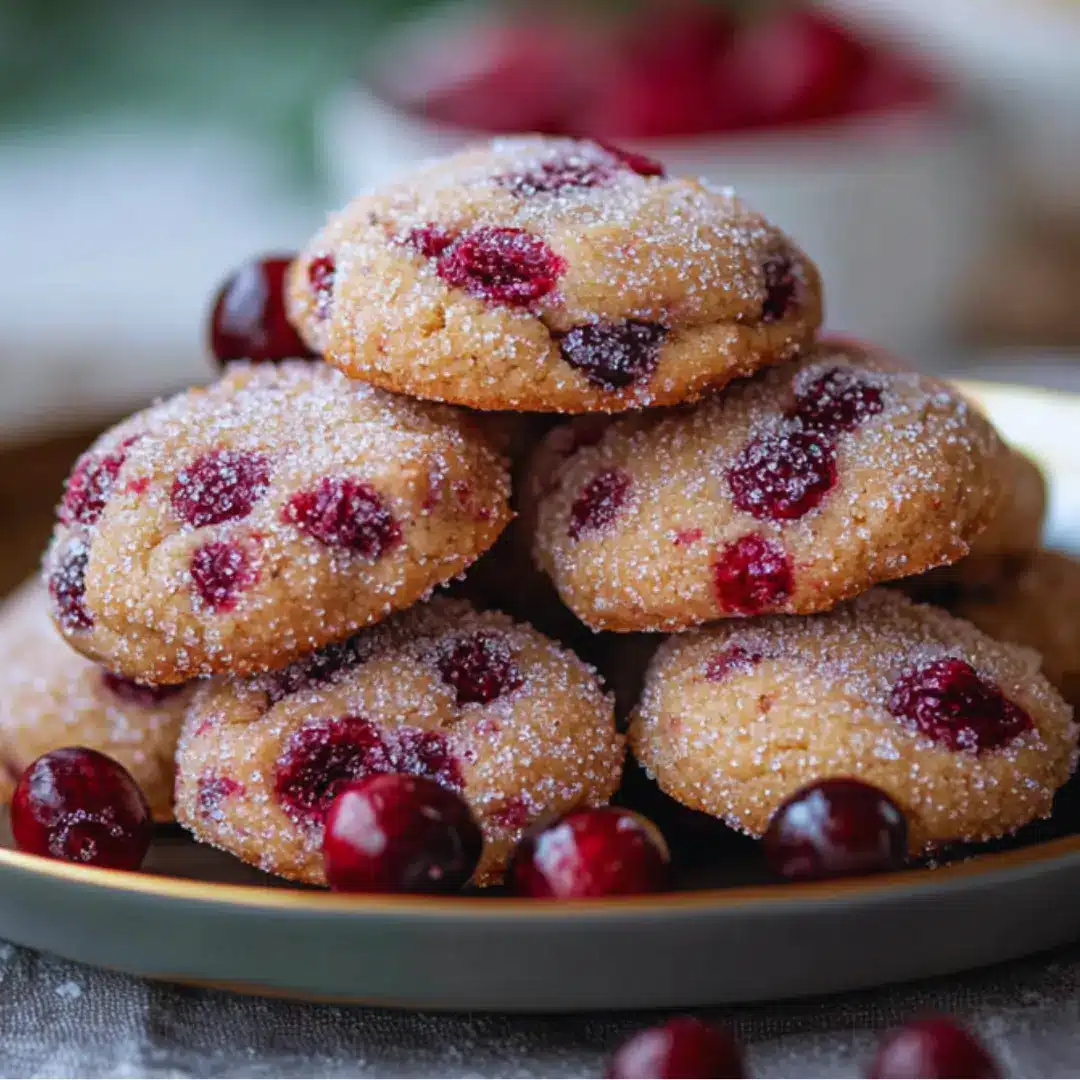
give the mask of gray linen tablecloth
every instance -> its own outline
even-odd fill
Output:
[[[558,1016],[450,1015],[290,1003],[159,984],[88,968],[0,943],[0,1076],[58,1077],[601,1077],[606,1055],[622,1036],[658,1018],[649,1013]],[[927,1011],[954,1012],[980,1034],[1001,1059],[1009,1076],[1062,1077],[1080,1075],[1080,951],[1078,947],[957,977],[816,1000],[699,1011],[735,1030],[747,1048],[752,1074],[762,1077],[861,1076],[875,1044],[875,1032]]]

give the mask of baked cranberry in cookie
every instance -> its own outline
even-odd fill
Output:
[[[489,409],[574,413],[601,412],[689,401],[735,378],[794,355],[809,342],[822,316],[818,271],[792,241],[726,191],[712,189],[698,181],[667,176],[658,164],[587,139],[529,137],[497,140],[423,167],[399,183],[359,197],[329,221],[292,266],[288,295],[290,317],[307,344],[352,377],[415,396]]]
[[[197,836],[275,874],[316,884],[324,883],[323,820],[335,797],[351,782],[381,773],[404,773],[432,780],[462,797],[482,830],[484,846],[474,883],[497,882],[527,825],[576,807],[605,804],[617,788],[623,760],[623,738],[616,733],[612,704],[591,668],[535,630],[497,612],[477,613],[464,601],[440,599],[416,607],[339,645],[316,653],[279,672],[213,682],[201,690],[186,720],[178,753],[177,819]]]
[[[450,407],[418,403],[357,383],[324,365],[298,362],[233,365],[216,384],[192,390],[137,414],[103,436],[77,463],[67,485],[44,570],[56,623],[72,646],[117,673],[146,684],[175,683],[200,675],[273,669],[414,602],[434,586],[454,577],[494,543],[510,516],[508,467],[473,420]]]
[[[615,418],[588,440],[565,439],[565,428],[552,431],[537,452],[524,492],[523,520],[534,523],[533,553],[569,607],[594,630],[676,630],[721,617],[822,611],[877,584],[962,558],[998,509],[1006,450],[989,423],[943,382],[911,372],[862,345],[825,341],[798,360],[764,371],[690,408]],[[569,451],[554,454],[552,446],[569,442]]]

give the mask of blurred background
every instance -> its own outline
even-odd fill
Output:
[[[1080,0],[842,0],[813,4],[766,0],[582,0],[472,3],[411,0],[187,0],[183,5],[121,0],[0,0],[0,228],[5,264],[0,294],[0,510],[9,529],[30,505],[50,509],[71,458],[100,424],[158,394],[211,374],[204,343],[206,307],[220,279],[249,255],[293,249],[354,192],[420,159],[496,131],[535,130],[606,137],[737,188],[802,242],[825,272],[828,324],[905,351],[926,365],[1080,389],[1080,181]],[[26,550],[39,543],[35,515]]]

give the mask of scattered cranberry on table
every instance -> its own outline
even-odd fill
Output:
[[[147,800],[131,774],[118,762],[94,750],[82,747],[71,747],[51,751],[36,759],[24,772],[13,795],[10,816],[14,842],[20,851],[72,862],[114,869],[135,870],[141,865],[151,842],[153,824]]]
[[[973,1036],[945,1017],[933,1017],[914,1022],[884,1038],[867,1076],[884,1080],[951,1078],[996,1078],[1002,1075],[1002,1069],[989,1053]]]
[[[670,855],[662,834],[649,820],[623,807],[606,806],[574,811],[548,827],[525,836],[515,854],[510,873],[513,890],[519,895],[538,898],[575,899],[637,894],[662,891],[668,888],[670,879]]]
[[[483,845],[482,834],[466,803],[455,793],[426,778],[396,773],[376,775],[348,785],[335,799],[326,816],[323,850],[327,882],[333,889],[346,892],[423,893],[454,892],[470,879],[479,861]]]
[[[818,781],[798,791],[776,810],[762,841],[766,860],[774,872],[791,879],[814,879],[871,873],[900,868],[907,854],[908,828],[904,814],[887,795],[875,787],[854,779],[838,778]]]
[[[638,1032],[623,1043],[613,1055],[607,1076],[613,1080],[634,1080],[652,1078],[736,1078],[746,1076],[741,1050],[729,1034],[696,1018],[687,1016],[674,1018],[663,1024]]]

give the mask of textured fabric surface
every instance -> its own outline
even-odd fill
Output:
[[[298,1004],[162,985],[81,966],[0,944],[0,1072],[1,1076],[70,1077],[595,1077],[603,1075],[606,1055],[622,1036],[656,1019],[656,1014],[633,1013],[562,1016],[450,1015]],[[949,1011],[971,1025],[1000,1057],[1009,1076],[1051,1077],[1080,1075],[1080,946],[959,977],[818,1000],[701,1011],[702,1015],[731,1026],[748,1049],[751,1071],[758,1077],[863,1076],[877,1031],[927,1011]]]

